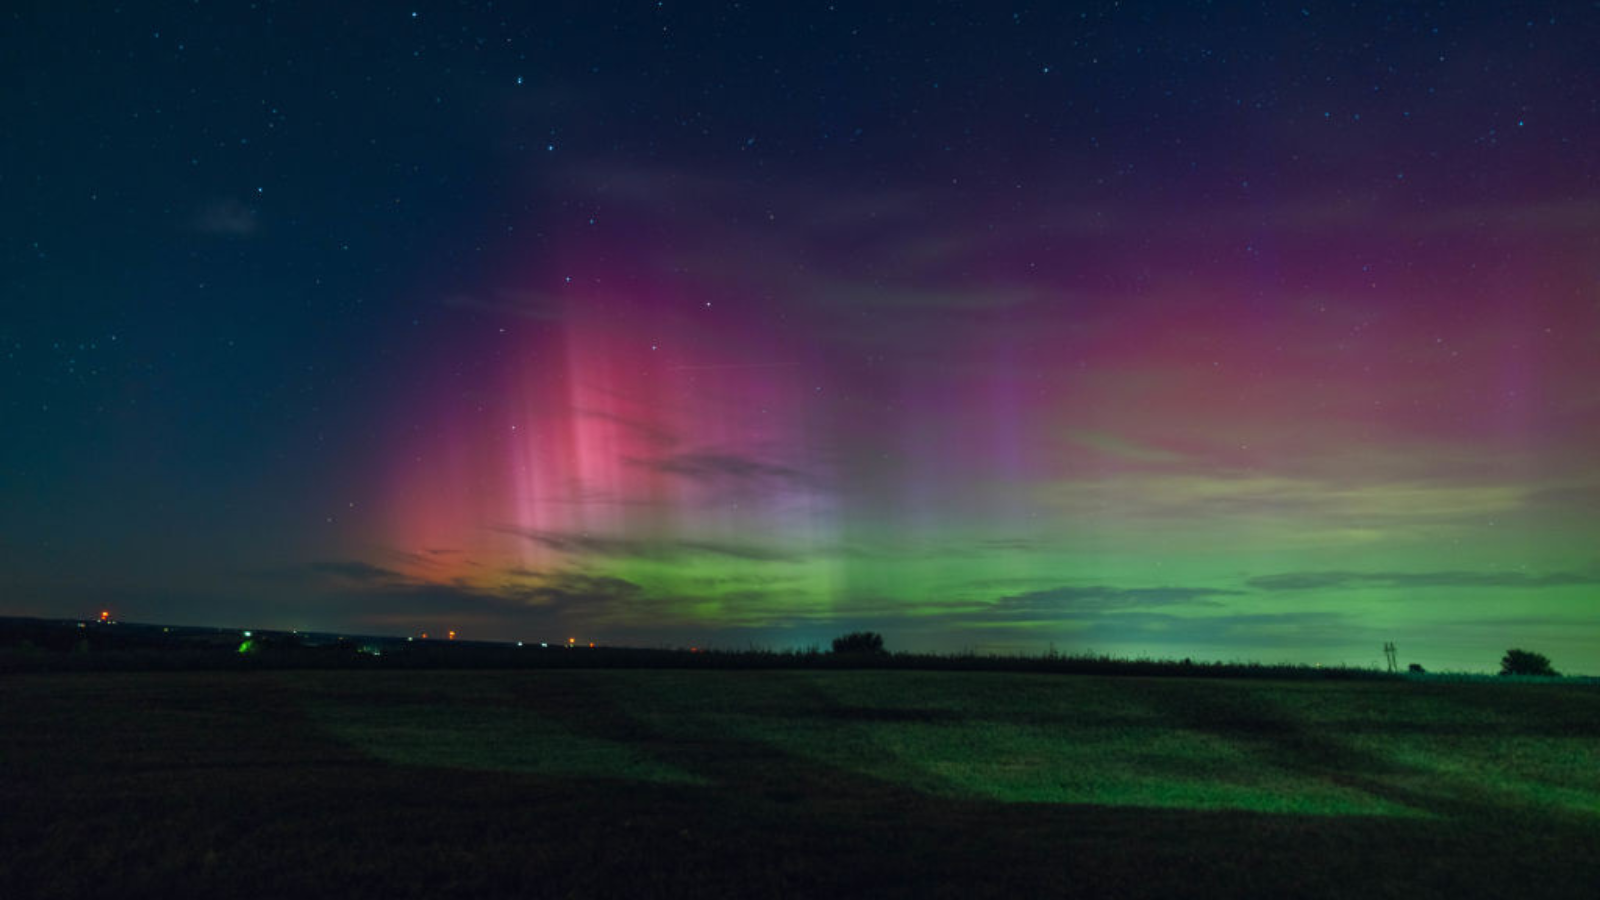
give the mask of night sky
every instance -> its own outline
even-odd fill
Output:
[[[0,49],[0,613],[389,634],[455,629],[466,639],[800,648],[866,627],[900,650],[1095,654],[1379,666],[1385,640],[1428,669],[1493,670],[1508,646],[1543,651],[1561,671],[1600,673],[1600,24],[1593,5],[838,3],[7,3]]]

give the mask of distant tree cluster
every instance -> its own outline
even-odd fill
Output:
[[[884,641],[882,635],[875,632],[863,631],[850,633],[836,638],[832,641],[832,651],[837,654],[885,654]]]
[[[1548,658],[1540,653],[1518,649],[1509,649],[1501,660],[1500,675],[1505,676],[1521,675],[1532,676],[1559,677],[1559,673],[1553,669]]]

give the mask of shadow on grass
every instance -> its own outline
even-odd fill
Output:
[[[1262,763],[1312,782],[1319,781],[1358,792],[1438,818],[1480,826],[1495,822],[1507,834],[1595,841],[1600,820],[1591,811],[1523,803],[1504,784],[1479,783],[1445,774],[1449,757],[1462,751],[1431,739],[1428,744],[1438,753],[1424,766],[1400,762],[1404,742],[1415,759],[1416,740],[1449,737],[1483,739],[1485,728],[1476,724],[1425,722],[1406,715],[1419,709],[1416,698],[1406,693],[1370,692],[1367,696],[1373,705],[1398,704],[1398,713],[1329,721],[1314,729],[1306,726],[1306,717],[1285,707],[1271,692],[1235,685],[1219,686],[1171,681],[1159,683],[1129,679],[1109,681],[1104,686],[1153,711],[1180,729],[1224,739],[1248,748]],[[1553,723],[1526,716],[1507,721],[1504,736],[1530,747],[1549,737],[1571,740],[1584,733],[1585,724]],[[1481,712],[1481,703],[1470,705],[1473,712]]]
[[[519,677],[491,674],[433,693],[427,681],[368,683],[385,704],[418,697],[470,698],[481,684],[485,706],[508,704],[528,715],[559,717],[567,728],[594,741],[621,742],[704,779],[701,786],[385,764],[367,759],[304,710],[321,677],[353,700],[368,695],[345,674],[239,679],[163,676],[100,676],[0,681],[0,699],[12,721],[29,723],[4,733],[0,771],[0,878],[10,896],[413,897],[488,896],[695,897],[865,896],[882,897],[1118,896],[1127,897],[1504,897],[1537,885],[1541,897],[1588,897],[1600,871],[1596,846],[1560,832],[1548,843],[1514,841],[1493,824],[1011,803],[935,796],[785,751],[772,743],[703,733],[658,714],[627,680],[574,675]],[[787,684],[773,702],[803,697],[820,709],[838,702],[811,685]],[[1257,733],[1263,753],[1290,752],[1295,736],[1269,725]],[[1357,760],[1336,751],[1315,767]]]

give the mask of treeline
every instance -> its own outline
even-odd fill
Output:
[[[1458,673],[1395,673],[1373,668],[1123,658],[1092,654],[997,655],[968,652],[946,654],[886,652],[880,636],[866,631],[836,639],[832,648],[727,650],[568,646],[371,637],[355,638],[290,633],[28,619],[0,619],[0,672],[47,671],[139,671],[327,669],[374,670],[415,669],[527,669],[886,670],[1046,673],[1151,677],[1279,679],[1316,681],[1475,680],[1483,676]],[[1510,672],[1511,680],[1524,680],[1524,672]]]
[[[44,622],[40,620],[7,620],[0,624],[0,671],[140,671],[326,669],[379,670],[402,669],[523,669],[556,668],[756,670],[853,669],[1024,672],[1155,676],[1342,680],[1357,679],[1381,680],[1403,677],[1371,669],[1127,659],[1098,655],[1021,655],[888,653],[879,644],[839,641],[834,649],[775,650],[760,648],[729,650],[525,645],[383,638],[310,640],[298,635],[202,629],[166,630],[157,627]]]

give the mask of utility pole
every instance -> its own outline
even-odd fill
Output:
[[[1384,652],[1387,659],[1388,671],[1392,673],[1397,671],[1397,663],[1396,659],[1397,651],[1395,644],[1391,641],[1384,644]]]

